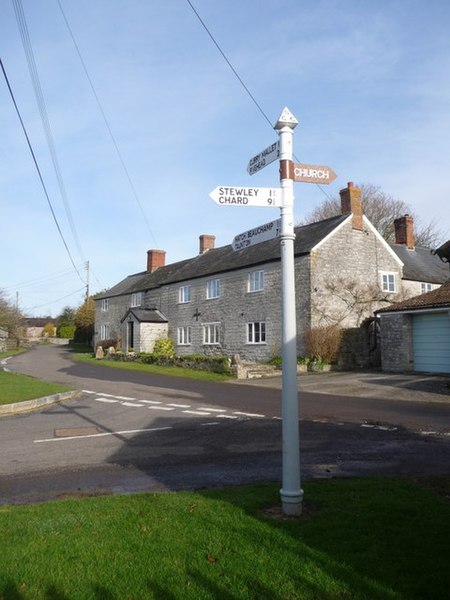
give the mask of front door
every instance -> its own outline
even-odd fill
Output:
[[[130,320],[127,324],[127,351],[129,352],[133,350],[134,350],[134,322]]]

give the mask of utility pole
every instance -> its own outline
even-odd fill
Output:
[[[90,268],[89,261],[86,261],[86,295],[85,297],[86,301],[88,300],[90,291],[90,273],[89,266]]]

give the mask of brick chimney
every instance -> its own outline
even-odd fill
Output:
[[[394,220],[395,236],[395,243],[401,245],[406,245],[408,249],[414,249],[415,245],[414,226],[414,220],[412,216],[407,214]]]
[[[206,234],[204,234],[199,236],[199,254],[203,254],[207,252],[208,250],[216,248],[215,247],[215,236]]]
[[[165,259],[166,251],[156,249],[152,249],[147,251],[147,272],[152,273],[161,267],[165,266]]]
[[[343,214],[353,213],[352,225],[353,229],[363,231],[363,213],[361,199],[361,190],[354,186],[353,182],[348,182],[347,188],[340,190],[341,206],[342,215]]]

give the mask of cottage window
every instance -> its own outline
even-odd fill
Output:
[[[389,292],[393,293],[397,292],[396,279],[396,273],[388,272],[381,272],[381,277],[382,291]]]
[[[219,344],[219,333],[220,323],[206,323],[202,325],[203,333],[203,345],[215,345]]]
[[[102,324],[100,330],[100,339],[102,340],[106,340],[110,338],[110,328],[109,324]]]
[[[247,344],[262,344],[266,342],[266,323],[262,321],[263,322],[253,322],[247,323]]]
[[[248,286],[248,291],[253,292],[260,291],[264,289],[264,271],[260,270],[258,271],[254,271],[249,273]]]
[[[101,304],[101,310],[102,312],[106,312],[109,310],[110,306],[110,299],[108,298],[104,299],[102,299]]]
[[[179,289],[179,303],[187,303],[191,301],[191,288],[190,284],[185,286],[181,286]]]
[[[421,283],[421,293],[425,293],[431,291],[432,289],[432,284],[430,283]]]
[[[219,279],[215,279],[207,282],[207,286],[206,297],[208,299],[218,298],[220,294],[220,281]]]
[[[137,307],[141,306],[142,302],[142,292],[137,292],[139,293],[133,293],[131,297],[131,307]]]
[[[180,327],[177,329],[177,333],[178,345],[190,345],[191,343],[191,327],[187,326],[188,327]]]

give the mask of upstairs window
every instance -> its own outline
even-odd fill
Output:
[[[397,292],[396,273],[390,272],[381,272],[381,285],[383,291],[393,293]]]
[[[215,279],[207,282],[206,298],[209,299],[218,298],[220,295],[220,281],[219,279]]]
[[[431,291],[432,289],[432,284],[428,283],[421,283],[421,293],[425,293]]]
[[[100,339],[102,340],[106,340],[110,338],[110,328],[109,324],[103,324],[105,325],[101,325],[100,332]]]
[[[190,284],[185,286],[181,286],[179,289],[179,303],[187,303],[191,301],[191,288]]]
[[[249,273],[248,286],[248,291],[253,292],[262,291],[264,288],[264,271],[260,270],[261,271],[254,271]]]
[[[104,299],[102,299],[101,304],[101,310],[102,312],[106,312],[109,310],[110,306],[110,299],[108,298]]]
[[[137,307],[141,306],[142,302],[142,292],[137,292],[139,293],[133,293],[131,297],[131,307]]]

